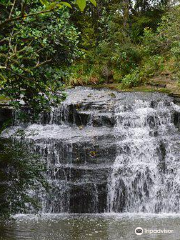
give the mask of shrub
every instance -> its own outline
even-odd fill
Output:
[[[144,78],[148,78],[153,76],[159,72],[163,70],[164,66],[164,57],[159,55],[155,55],[153,56],[148,58],[144,64],[141,68],[141,71]]]
[[[66,9],[61,9],[55,12],[37,15],[34,13],[39,12],[44,10],[38,0],[34,1],[27,1],[25,7],[26,14],[35,14],[35,15],[28,17],[24,17],[23,20],[15,21],[3,28],[0,34],[0,39],[1,43],[0,50],[0,69],[1,91],[11,99],[14,106],[19,106],[23,102],[31,107],[35,111],[40,111],[45,108],[48,109],[51,104],[55,104],[61,100],[62,95],[57,94],[57,90],[60,90],[62,86],[62,80],[65,76],[64,72],[64,68],[71,65],[74,59],[79,56],[79,51],[77,46],[79,33],[69,20],[70,16]],[[13,13],[13,17],[18,17],[21,13],[21,5],[16,3],[15,10]],[[4,11],[6,14],[6,9]]]
[[[136,70],[131,73],[126,75],[122,80],[122,87],[126,88],[127,87],[129,88],[138,86],[142,81],[142,78],[138,70]]]
[[[40,188],[44,189],[48,189],[48,185],[45,179],[45,164],[38,161],[40,157],[36,154],[31,153],[27,145],[19,142],[15,142],[9,139],[2,139],[1,137],[0,142],[0,216],[10,216],[8,215],[20,212],[26,212],[30,206],[34,208],[39,209],[38,202],[34,197],[29,195],[29,191],[32,190],[36,191]]]

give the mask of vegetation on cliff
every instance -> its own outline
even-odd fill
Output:
[[[79,31],[70,20],[70,14],[68,10],[71,6],[68,2],[48,1],[44,0],[24,1],[9,0],[11,1],[1,1],[0,6],[0,84],[1,92],[9,97],[14,106],[19,107],[23,103],[27,104],[35,111],[40,111],[45,108],[48,109],[50,104],[55,104],[65,97],[61,94],[57,96],[57,91],[62,89],[63,79],[66,78],[66,70],[81,53],[78,47]],[[81,0],[76,3],[82,11],[86,4],[86,0]],[[95,0],[91,1],[95,6]]]
[[[38,199],[34,197],[34,195],[29,193],[33,191],[35,192],[38,191],[40,187],[43,189],[47,189],[48,187],[47,181],[46,181],[44,176],[45,170],[45,166],[42,162],[38,162],[39,156],[36,154],[31,153],[27,145],[19,142],[8,139],[0,139],[0,218],[9,216],[11,214],[17,213],[40,208],[38,204]]]
[[[150,1],[146,0],[127,1],[109,0],[97,0],[97,7],[95,0],[86,1],[84,0],[78,0],[75,5],[72,1],[58,2],[60,1],[36,0],[32,1],[24,0],[19,1],[13,0],[1,1],[0,28],[0,84],[1,92],[10,98],[13,105],[18,107],[23,103],[30,106],[33,111],[41,111],[60,101],[65,97],[62,93],[63,86],[86,85],[113,84],[117,86],[121,89],[135,87],[141,85],[150,85],[155,86],[160,84],[163,89],[167,87],[177,89],[180,76],[179,68],[180,54],[180,9],[178,1],[174,2],[167,0]]]
[[[86,14],[81,16],[81,19],[73,17],[77,20],[77,25],[81,31],[81,39],[80,43],[84,53],[83,58],[78,62],[76,61],[71,69],[72,74],[67,83],[75,85],[107,83],[118,83],[121,89],[143,85],[146,83],[154,85],[158,82],[162,82],[160,86],[164,87],[169,83],[175,84],[179,82],[180,78],[179,66],[180,46],[180,8],[177,2],[175,5],[168,1],[137,1],[133,2],[125,1],[98,1],[97,9],[93,9],[93,15],[90,7]],[[82,24],[86,21],[86,25]]]

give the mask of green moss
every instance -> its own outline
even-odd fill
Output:
[[[107,88],[113,90],[123,92],[160,92],[170,94],[172,93],[172,90],[167,88],[159,88],[151,86],[143,85],[136,87],[127,88],[123,88],[121,83],[117,84],[118,83],[113,83],[111,84],[99,84],[95,86],[93,85],[89,85],[89,87],[91,87],[95,89]],[[180,90],[179,93],[180,95]]]
[[[3,95],[0,95],[0,101],[8,101],[9,99],[9,98]]]

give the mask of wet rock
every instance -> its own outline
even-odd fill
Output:
[[[30,124],[26,127],[18,125],[18,129],[23,130],[25,135],[23,141],[27,141],[32,151],[40,154],[43,160],[47,165],[47,179],[52,188],[51,194],[46,193],[40,194],[39,198],[45,212],[95,213],[107,211],[124,212],[178,212],[178,200],[180,197],[179,175],[180,163],[180,147],[179,143],[180,135],[177,127],[179,127],[179,113],[177,108],[173,104],[173,99],[165,94],[155,93],[131,93],[123,92],[119,93],[107,90],[94,90],[90,88],[75,88],[68,91],[68,97],[61,105],[40,118],[37,124]],[[12,128],[9,135],[4,134],[3,137],[12,136],[19,141],[17,131]]]
[[[7,107],[2,107],[4,108],[0,108],[0,129],[4,126],[6,125],[6,127],[12,124],[13,118],[13,110],[11,108]]]
[[[70,212],[73,213],[98,213],[104,212],[105,209],[106,211],[106,207],[107,191],[106,184],[98,184],[86,183],[88,184],[75,185],[74,183],[71,187],[70,196]]]
[[[175,111],[173,117],[173,121],[175,126],[179,129],[180,129],[180,112]]]

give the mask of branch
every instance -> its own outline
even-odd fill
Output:
[[[20,15],[20,16],[14,18],[10,18],[6,20],[5,21],[0,23],[0,30],[2,28],[6,25],[14,21],[16,21],[29,17],[35,16],[46,13],[51,12],[55,9],[49,9],[51,10],[46,10],[34,13],[28,14],[27,15],[25,14],[24,16]]]
[[[21,5],[21,16],[24,17],[25,9],[27,1],[28,0],[25,0]]]
[[[33,68],[37,68],[43,65],[52,61],[52,59],[50,59],[43,62],[35,64],[37,65]]]
[[[15,72],[10,68],[6,67],[6,70],[10,72],[15,76],[18,76],[22,78],[23,79],[24,78],[25,79],[34,81],[35,79],[34,78],[25,76],[21,74]],[[3,67],[3,66],[2,65],[2,67]]]
[[[4,42],[4,41],[8,41],[8,37],[5,37],[7,38],[2,38],[4,39],[0,40],[0,44]]]
[[[16,0],[14,0],[11,10],[9,15],[9,19],[11,19],[12,15],[16,2]]]

